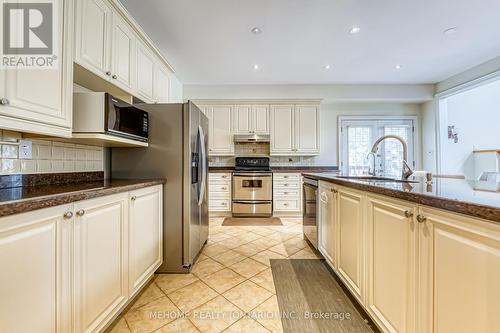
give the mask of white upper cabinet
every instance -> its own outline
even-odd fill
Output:
[[[67,36],[72,25],[71,14],[73,10],[71,2],[57,1],[57,14],[64,18],[58,21],[58,35],[55,41],[57,54],[59,61],[57,68],[29,69],[21,68],[0,70],[0,123],[2,128],[27,132],[59,136],[71,136],[72,116],[71,108],[72,100],[72,47],[62,41],[71,36]],[[0,15],[4,15],[1,8]]]
[[[295,105],[295,145],[296,153],[303,155],[309,154],[314,155],[319,154],[319,107],[316,105]]]
[[[234,134],[269,134],[269,105],[234,105]]]
[[[232,105],[214,105],[209,108],[208,116],[209,120],[209,156],[230,156],[234,155],[234,147],[232,125],[232,118],[234,109]]]
[[[251,134],[251,126],[252,118],[251,120],[252,106],[250,105],[234,105],[234,134]]]
[[[76,10],[75,45],[75,61],[79,64],[102,77],[107,77],[111,76],[111,32],[113,12],[107,0],[86,0],[84,1],[76,1],[77,5]]]
[[[136,39],[133,32],[120,16],[119,14],[114,13],[113,17],[112,46],[112,70],[111,77],[114,81],[113,83],[128,91],[133,90],[133,84],[135,65],[135,47]]]
[[[138,41],[136,51],[136,64],[137,90],[137,94],[139,98],[146,102],[154,102],[154,87],[155,65],[155,61],[154,57],[146,46],[142,43]]]
[[[270,130],[271,138],[271,148],[270,146],[271,155],[293,155],[295,151],[294,150],[294,105],[272,105],[271,108],[270,120],[271,126]]]
[[[311,155],[318,155],[320,151],[319,146],[319,107],[316,105],[293,105],[272,105],[270,118],[271,124],[270,135],[271,133],[271,155],[300,155],[304,156]]]
[[[154,99],[155,103],[168,103],[170,100],[169,91],[170,93],[170,74],[167,68],[166,68],[158,62],[155,69],[154,88]]]
[[[252,125],[252,129],[254,133],[261,134],[269,134],[269,105],[252,105],[252,111],[251,115]]]

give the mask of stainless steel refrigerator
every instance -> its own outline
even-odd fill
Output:
[[[164,187],[163,200],[163,263],[157,272],[162,273],[176,273],[189,272],[196,257],[207,240],[208,236],[208,119],[193,102],[180,104],[141,104],[135,105],[149,113],[150,124],[149,133],[149,148],[112,148],[111,153],[111,178],[166,178],[167,182]]]

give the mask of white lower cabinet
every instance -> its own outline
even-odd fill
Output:
[[[134,295],[144,284],[162,263],[162,245],[163,225],[157,221],[162,221],[162,192],[155,187],[151,187],[130,192],[129,197],[130,202],[129,211],[129,290],[130,296]],[[145,216],[151,217],[145,220]]]
[[[498,332],[500,327],[500,284],[500,225],[431,208],[421,207],[419,213],[419,231],[420,273],[419,278],[422,294],[418,310],[420,314],[418,332],[438,333],[443,332],[463,333],[476,332]]]
[[[336,214],[337,210],[336,194],[338,193],[333,184],[321,181],[319,183],[319,204],[318,231],[319,235],[318,240],[318,249],[324,257],[329,265],[336,268],[336,252],[335,248],[336,244],[337,222],[337,218]]]
[[[364,211],[363,207],[364,201],[362,194],[342,187],[338,187],[337,202],[338,236],[337,250],[338,254],[337,269],[340,276],[358,300],[363,300],[364,271],[363,273],[364,255],[364,240],[363,236],[364,228]]]
[[[127,272],[128,253],[127,248],[127,193],[109,196],[76,203],[74,208],[76,213],[74,228],[74,254],[75,308],[79,309],[75,314],[75,322],[76,332],[91,332],[98,331],[118,312],[128,299]]]
[[[302,211],[302,177],[300,173],[273,173],[273,210],[276,215],[300,215]]]
[[[390,332],[415,332],[416,271],[417,241],[417,226],[413,219],[416,206],[409,203],[373,196],[367,196],[367,244],[368,248],[367,255],[367,288],[366,307],[379,326]]]
[[[152,275],[161,262],[162,232],[162,185],[117,194],[0,218],[0,332],[82,333],[102,331]]]
[[[330,183],[320,182],[319,233],[319,250],[336,273],[370,316],[382,332],[427,333],[442,333],[497,332],[500,325],[500,284],[500,225],[496,223],[367,192],[352,189]]]
[[[69,256],[71,252],[69,236],[70,236],[72,218],[65,219],[64,214],[71,211],[71,205],[65,205],[8,217],[0,219],[0,332],[29,332],[58,333],[71,332],[71,301]]]
[[[231,173],[209,173],[208,189],[209,191],[209,212],[214,213],[226,213],[232,210],[231,206],[232,180]]]

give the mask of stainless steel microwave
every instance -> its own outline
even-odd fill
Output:
[[[105,92],[79,92],[74,93],[73,104],[73,132],[78,133],[94,133],[112,135],[140,141],[144,142],[148,142],[149,119],[148,113]]]

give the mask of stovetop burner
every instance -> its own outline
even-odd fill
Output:
[[[235,160],[235,171],[258,172],[271,172],[270,163],[270,157],[237,157]]]

